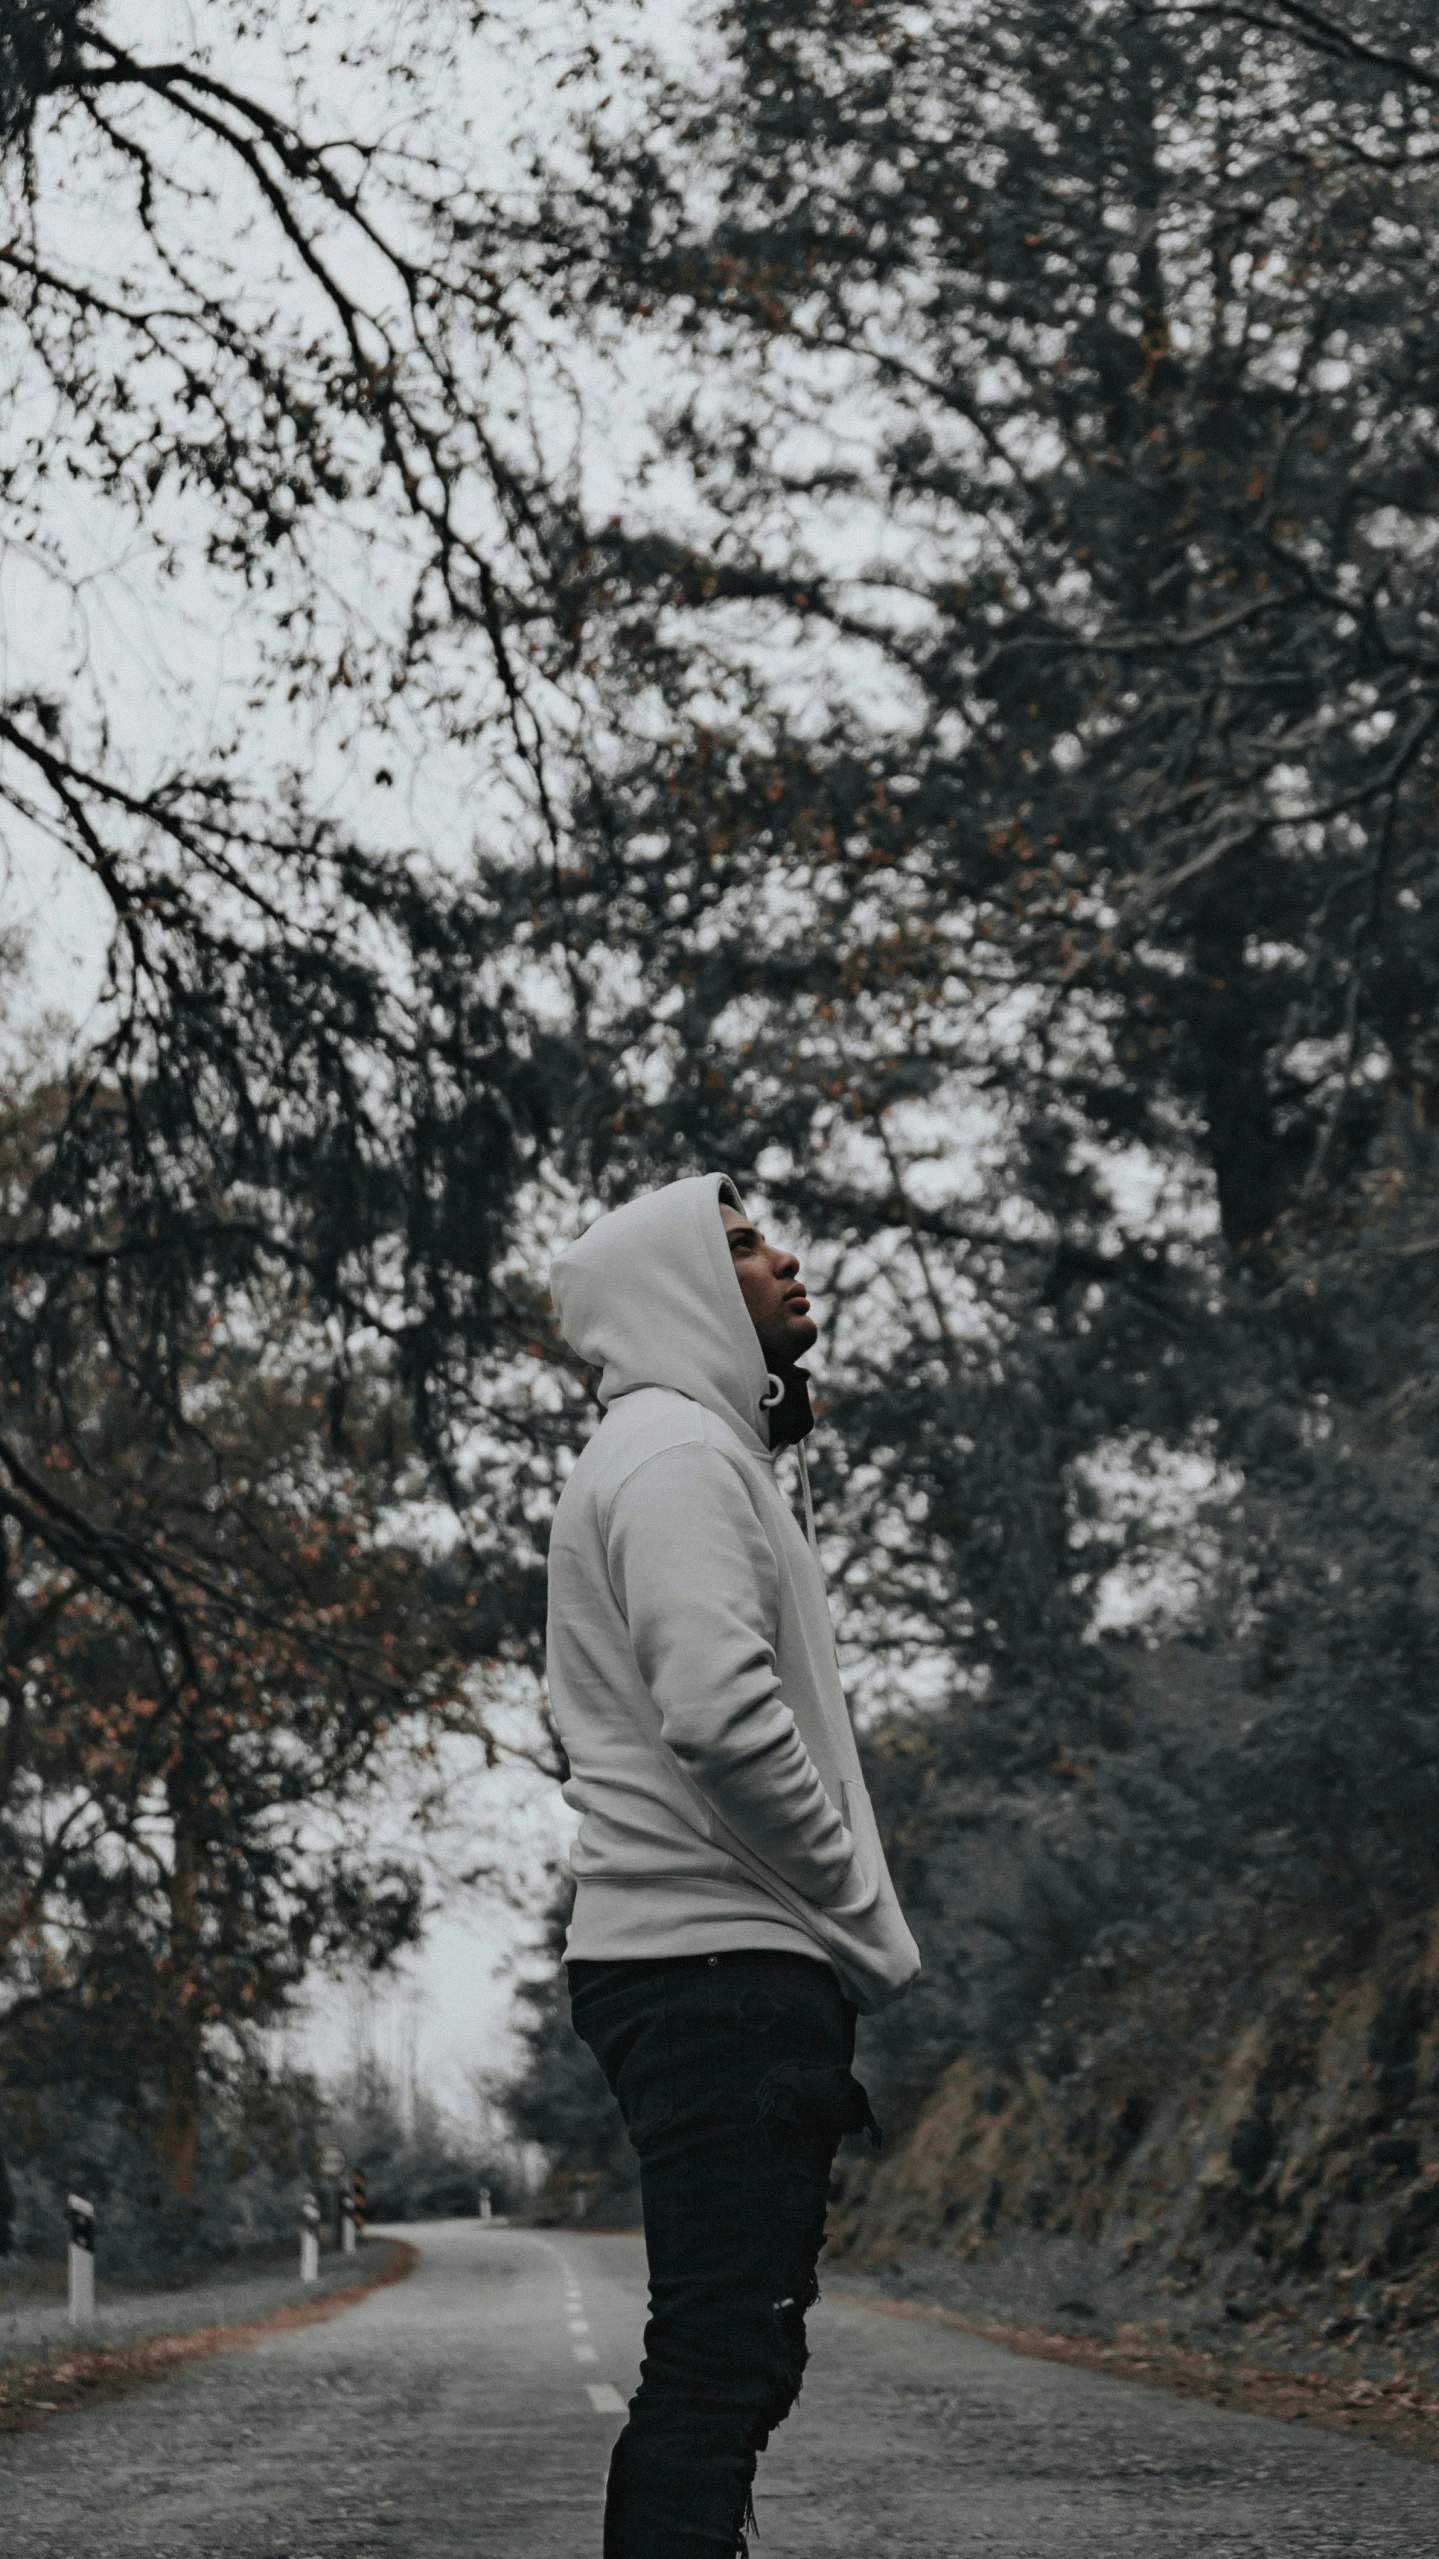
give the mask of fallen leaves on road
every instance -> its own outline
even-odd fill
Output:
[[[164,2379],[187,2362],[238,2350],[265,2335],[324,2322],[364,2299],[371,2291],[406,2278],[417,2261],[418,2251],[406,2242],[390,2241],[391,2258],[373,2275],[314,2299],[287,2305],[257,2319],[232,2325],[217,2324],[185,2332],[162,2334],[112,2346],[84,2346],[62,2350],[63,2360],[44,2358],[0,2373],[0,2434],[18,2432],[39,2415],[70,2412],[126,2396],[150,2383]]]
[[[851,2305],[891,2316],[948,2326],[1004,2346],[1017,2355],[1068,2363],[1233,2410],[1368,2437],[1395,2451],[1439,2463],[1439,2400],[1403,2373],[1381,2382],[1331,2375],[1278,2371],[1197,2348],[1179,2346],[1127,2329],[1114,2344],[966,2314],[946,2307],[895,2298],[850,2295]]]

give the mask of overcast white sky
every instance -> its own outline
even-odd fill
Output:
[[[514,2056],[509,2031],[515,1969],[522,1971],[536,1932],[534,1912],[544,1895],[544,1867],[565,1852],[576,1825],[556,1786],[521,1764],[488,1771],[472,1763],[451,1790],[448,1827],[431,1870],[435,1912],[422,1947],[380,1984],[357,1978],[315,1982],[287,2040],[293,2056],[327,2076],[342,2073],[360,2058],[363,2044],[401,2080],[413,2065],[418,2079],[456,2113],[465,2112],[468,2073],[508,2066]],[[451,1858],[477,1854],[499,1864],[522,1907],[515,1909],[497,1888],[457,1892],[445,1885],[444,1868]],[[377,1824],[381,1845],[425,1857],[404,1800],[391,1794]]]

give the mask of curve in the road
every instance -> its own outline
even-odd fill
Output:
[[[644,2304],[643,2246],[629,2236],[529,2232],[465,2221],[408,2230],[421,2255],[411,2280],[373,2295],[335,2322],[274,2337],[124,2403],[49,2424],[0,2451],[0,2537],[8,2559],[566,2559],[598,2554],[604,2464],[635,2377]],[[805,2395],[761,2466],[759,2559],[1118,2559],[1439,2559],[1439,2500],[1433,2471],[1368,2446],[1174,2400],[1071,2368],[1020,2360],[980,2338],[875,2317],[855,2302],[825,2302],[816,2314]]]

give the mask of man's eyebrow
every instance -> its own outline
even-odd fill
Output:
[[[759,1240],[759,1229],[755,1225],[747,1223],[739,1223],[725,1227],[731,1247],[738,1242],[754,1242]]]

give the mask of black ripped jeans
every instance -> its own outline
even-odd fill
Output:
[[[827,1965],[801,1957],[760,1951],[656,1961],[573,1962],[568,1966],[573,2021],[615,2093],[640,2162],[651,2298],[640,2384],[612,2458],[607,2497],[603,2559],[742,2559],[757,2455],[797,2397],[807,2356],[804,2315],[817,2297],[816,2270],[835,2148],[843,2130],[875,2130],[864,2093],[851,2076],[855,2014]]]

